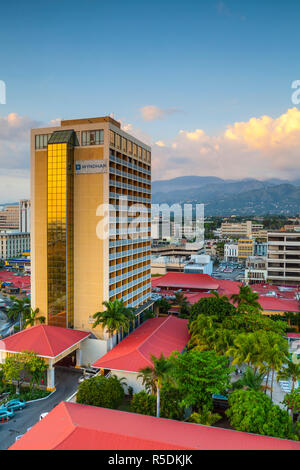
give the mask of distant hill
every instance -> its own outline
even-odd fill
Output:
[[[252,178],[240,180],[224,180],[220,178],[212,177],[187,176],[169,180],[155,181],[152,185],[152,203],[166,203],[170,204],[179,203],[205,203],[205,215],[241,215],[252,214],[261,215],[269,213],[276,214],[298,214],[300,211],[300,180],[296,180],[291,182],[285,180],[275,179],[269,179],[264,181],[260,181]]]

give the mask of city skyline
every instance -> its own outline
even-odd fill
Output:
[[[183,5],[178,2],[151,3],[131,1],[124,6],[119,0],[112,5],[88,1],[72,3],[73,8],[68,8],[68,2],[58,6],[63,23],[53,19],[53,6],[31,2],[30,10],[20,4],[17,14],[12,14],[12,6],[7,4],[2,7],[3,16],[7,18],[0,33],[1,42],[6,45],[0,54],[2,64],[0,78],[6,85],[6,104],[0,104],[0,203],[9,202],[29,197],[29,129],[59,124],[60,120],[86,116],[111,115],[122,123],[122,128],[153,147],[153,180],[192,175],[218,176],[224,178],[275,178],[292,179],[300,176],[298,149],[300,142],[300,112],[297,90],[291,86],[299,79],[297,45],[300,39],[297,24],[299,5],[291,0],[284,5],[271,2],[242,2],[229,0],[205,2],[188,1]]]

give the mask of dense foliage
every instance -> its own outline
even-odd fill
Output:
[[[80,383],[76,398],[77,403],[108,408],[115,409],[120,406],[125,395],[123,387],[120,380],[115,375],[108,378],[102,376],[98,376],[87,379]]]
[[[168,385],[164,385],[161,390],[160,401],[160,417],[171,419],[180,420],[184,419],[184,408],[180,405],[181,397],[177,389]],[[151,394],[151,395],[144,391],[135,394],[134,395],[130,404],[130,410],[136,413],[154,416],[156,416],[157,412],[157,401],[155,395]]]
[[[281,438],[294,439],[299,440],[293,429],[293,425],[292,420],[287,411],[283,410],[277,405],[273,405],[271,398],[267,396],[262,392],[251,390],[236,390],[229,395],[229,403],[230,407],[226,412],[231,424],[236,430]]]

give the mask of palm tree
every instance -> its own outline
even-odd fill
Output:
[[[163,382],[171,381],[170,374],[172,367],[171,361],[164,357],[163,352],[159,358],[151,354],[152,367],[148,366],[140,370],[138,376],[140,378],[142,378],[143,383],[147,388],[151,387],[153,393],[154,389],[157,397],[157,417],[160,417],[160,393]]]
[[[294,390],[295,386],[298,382],[300,379],[300,364],[298,363],[294,363],[292,359],[288,359],[287,362],[287,367],[283,368],[278,372],[277,377],[277,382],[280,380],[287,380],[291,379],[292,381],[292,391]]]
[[[258,293],[253,292],[251,288],[248,286],[242,286],[241,285],[239,294],[232,294],[230,298],[235,303],[237,303],[238,307],[245,305],[251,306],[260,310],[262,310],[262,308],[258,301],[259,297]]]
[[[13,303],[12,304],[8,309],[8,318],[13,320],[14,321],[18,320],[19,318],[19,328],[21,332],[23,325],[22,323],[24,318],[26,318],[30,313],[31,306],[30,305],[30,300],[29,298],[19,299],[15,296],[11,296],[10,299]]]
[[[218,421],[222,418],[221,415],[212,412],[207,405],[202,407],[204,408],[199,413],[195,412],[190,415],[189,422],[190,422],[203,425],[212,426]]]
[[[269,331],[264,333],[264,341],[265,345],[264,348],[265,364],[263,368],[264,369],[272,371],[271,386],[271,398],[272,400],[274,377],[275,371],[281,371],[283,364],[287,362],[288,358],[288,345],[287,340],[283,339],[280,335]]]
[[[184,317],[189,316],[190,308],[191,306],[184,294],[183,292],[176,292],[175,295],[175,299],[174,304],[179,306],[179,313],[181,317]]]
[[[249,367],[247,367],[247,368],[239,382],[242,387],[256,391],[260,391],[265,389],[265,387],[263,384],[265,374],[263,372],[256,374],[253,368]]]
[[[31,307],[30,310],[29,314],[26,315],[25,319],[24,328],[26,328],[29,326],[34,326],[35,323],[38,322],[42,324],[45,324],[46,318],[43,316],[38,316],[39,310],[39,308],[38,308],[34,310]]]
[[[247,364],[249,368],[251,364],[254,368],[255,374],[259,366],[260,367],[263,366],[264,353],[261,347],[260,336],[260,332],[256,332],[252,333],[242,333],[237,336],[234,340],[232,346],[227,350],[226,355],[233,358],[232,364],[241,366],[243,364]]]
[[[102,312],[96,312],[92,317],[96,320],[93,324],[93,328],[96,328],[100,323],[104,329],[105,327],[109,334],[111,345],[111,349],[113,346],[112,339],[116,330],[118,332],[122,329],[127,332],[130,327],[130,323],[134,321],[135,317],[132,309],[125,306],[122,299],[116,299],[113,301],[104,301],[103,304],[106,308],[106,310]]]

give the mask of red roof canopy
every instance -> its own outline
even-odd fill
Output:
[[[285,312],[298,312],[299,310],[299,305],[298,301],[294,300],[289,300],[272,297],[260,296],[258,300],[258,301],[264,310],[271,310]]]
[[[292,441],[201,425],[148,416],[68,402],[60,402],[44,419],[39,422],[10,447],[10,450],[174,450],[178,449],[211,450],[300,450],[300,442]]]
[[[137,372],[141,369],[152,364],[150,357],[154,355],[158,358],[162,353],[166,358],[174,351],[178,350],[180,352],[185,348],[190,338],[187,327],[188,321],[184,319],[179,319],[173,316],[150,318],[110,351],[93,364],[93,366],[105,369],[129,371]]]
[[[155,287],[163,288],[163,287],[188,289],[209,290],[218,290],[220,282],[217,280],[206,274],[182,273],[175,273],[171,272],[161,277],[155,278],[151,280],[152,288]]]
[[[10,352],[21,352],[25,350],[33,351],[40,356],[53,358],[57,356],[68,349],[72,346],[81,341],[90,335],[90,333],[77,330],[46,325],[37,325],[21,331],[0,341],[0,350]]]

